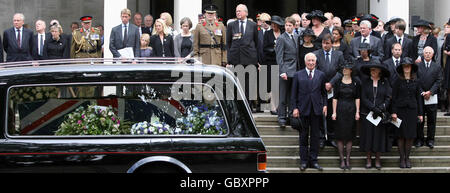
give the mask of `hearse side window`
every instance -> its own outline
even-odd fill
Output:
[[[206,85],[180,84],[173,84],[159,83],[157,84],[136,84],[92,85],[80,84],[74,85],[26,86],[10,87],[8,94],[8,135],[13,136],[137,136],[184,135],[214,135],[223,136],[228,134],[228,128],[222,107],[212,89]],[[208,90],[213,94],[196,97],[182,97],[173,95],[180,93],[180,88],[198,88],[198,86],[204,90]]]

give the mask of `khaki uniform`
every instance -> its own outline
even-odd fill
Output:
[[[96,28],[91,28],[88,33],[82,28],[74,31],[72,34],[71,52],[70,54],[71,58],[101,58],[102,56],[102,52],[101,37],[100,32],[101,31]]]
[[[223,23],[219,22],[213,23],[203,22],[205,23],[198,24],[194,32],[194,40],[193,44],[194,48],[194,57],[197,57],[202,63],[207,64],[219,65],[220,66],[225,65],[227,62],[226,39],[226,29]]]

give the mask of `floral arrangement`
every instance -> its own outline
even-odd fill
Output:
[[[56,98],[58,94],[58,91],[56,87],[23,87],[19,88],[15,88],[11,89],[10,94],[10,99],[17,103],[31,102],[41,100],[46,100],[50,98]]]
[[[74,112],[67,115],[65,121],[60,125],[58,130],[54,134],[60,136],[73,135],[126,135],[130,134],[130,124],[126,122],[121,122],[118,116],[114,112],[113,107],[102,107],[93,105],[89,105],[87,108],[81,107],[77,108]]]
[[[162,122],[160,120],[158,117],[152,116],[150,123],[146,121],[137,123],[132,126],[131,130],[131,134],[134,135],[167,135],[174,134],[174,129],[169,125]]]
[[[207,105],[192,105],[187,108],[187,117],[177,118],[177,126],[183,135],[184,134],[209,135],[221,135],[226,134],[225,121],[223,116],[219,116],[218,105],[215,109]]]
[[[176,127],[171,127],[170,125],[163,123],[156,117],[152,117],[152,120],[149,122],[145,121],[134,124],[131,129],[131,134],[134,135],[222,135],[226,133],[225,124],[223,117],[219,116],[217,110],[210,109],[207,105],[203,105],[199,106],[192,105],[187,108],[187,115],[184,117],[176,119]]]

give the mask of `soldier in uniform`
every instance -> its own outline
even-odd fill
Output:
[[[101,39],[100,30],[92,27],[92,22],[93,16],[84,16],[80,18],[83,27],[79,29],[74,30],[72,34],[71,53],[71,58],[102,58],[102,46]]]
[[[223,23],[216,21],[216,14],[217,6],[213,5],[206,6],[205,12],[206,18],[205,22],[198,24],[194,32],[194,40],[193,44],[194,48],[194,56],[198,58],[205,64],[210,64],[222,66],[226,66],[227,62],[226,39],[226,29]]]

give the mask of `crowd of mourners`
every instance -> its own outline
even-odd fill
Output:
[[[450,50],[450,20],[441,27],[432,22],[421,19],[411,25],[415,34],[408,34],[410,28],[403,18],[394,17],[387,21],[382,21],[374,14],[361,14],[343,21],[332,13],[315,10],[309,13],[295,14],[284,18],[266,13],[257,14],[256,22],[249,18],[246,5],[241,4],[236,7],[236,17],[224,23],[222,18],[217,17],[217,6],[208,4],[199,16],[197,25],[193,26],[191,18],[185,17],[180,20],[180,29],[174,29],[172,16],[166,12],[154,21],[152,15],[132,14],[129,9],[123,9],[120,14],[122,23],[112,29],[109,44],[104,46],[103,26],[92,27],[93,16],[80,17],[81,26],[77,21],[71,24],[72,33],[64,33],[61,24],[53,19],[47,32],[46,22],[40,19],[35,22],[35,32],[27,27],[24,14],[18,13],[13,16],[13,27],[4,31],[0,46],[1,63],[6,52],[6,62],[78,58],[102,58],[106,46],[115,58],[124,58],[122,50],[131,47],[135,57],[197,58],[205,64],[233,67],[239,65],[268,69],[268,81],[257,85],[267,86],[270,94],[270,113],[277,115],[280,128],[290,125],[300,131],[300,170],[310,167],[322,170],[318,162],[319,149],[327,145],[338,148],[340,156],[340,169],[351,169],[350,161],[353,142],[358,138],[360,151],[367,153],[366,168],[373,168],[371,155],[375,155],[375,168],[381,169],[381,154],[392,150],[393,145],[398,146],[400,168],[412,168],[410,157],[412,146],[420,147],[425,145],[433,149],[438,109],[449,112],[450,98],[450,67],[446,66]],[[264,100],[248,100],[253,111],[258,113]],[[279,72],[277,77],[270,76],[275,67]],[[247,98],[249,97],[249,86],[244,85]],[[427,124],[426,138],[424,132],[425,116]],[[245,77],[245,82],[262,75],[256,77]],[[272,84],[275,79],[278,83],[274,89]]]

